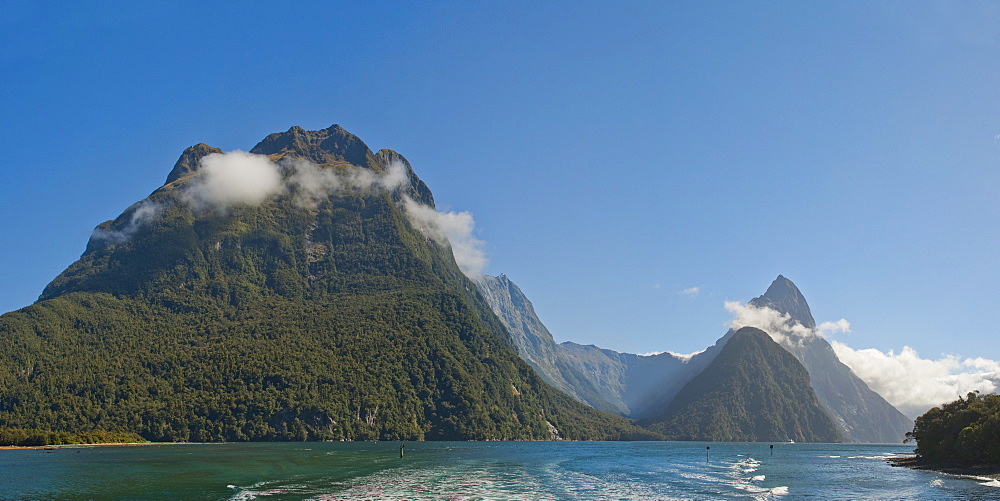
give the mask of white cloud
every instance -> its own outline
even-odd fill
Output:
[[[774,340],[780,344],[791,346],[800,344],[803,339],[819,335],[815,330],[806,327],[796,321],[792,321],[790,314],[780,314],[775,310],[768,307],[759,307],[735,301],[726,301],[723,306],[735,317],[726,325],[729,329],[737,330],[743,327],[755,327],[768,333]]]
[[[384,189],[392,191],[409,185],[410,182],[407,168],[401,161],[394,161],[388,165],[385,171],[378,180],[378,185]]]
[[[831,344],[838,358],[873,390],[906,415],[913,418],[936,406],[949,402],[976,390],[985,393],[995,392],[1000,384],[1000,362],[982,358],[961,358],[954,356],[945,356],[937,360],[921,359],[915,349],[906,346],[898,354],[891,350],[884,353],[876,349],[854,349],[834,339]],[[777,342],[793,352],[807,337],[822,336],[828,339],[836,333],[847,333],[851,331],[850,323],[844,319],[833,322],[823,322],[814,329],[810,329],[768,307],[761,308],[737,302],[726,302],[725,306],[735,317],[727,326],[735,330],[745,326],[756,327],[766,332]]]
[[[961,358],[949,355],[936,360],[920,358],[916,350],[906,345],[898,354],[891,350],[884,352],[874,349],[853,349],[835,340],[832,345],[839,359],[847,365],[875,391],[909,417],[913,418],[934,407],[954,400],[976,390],[985,393],[995,392],[1000,382],[1000,362],[981,358]]]
[[[148,200],[144,200],[138,204],[125,225],[118,229],[112,229],[96,228],[92,234],[92,238],[106,241],[112,244],[119,244],[129,240],[138,229],[158,217],[163,208],[160,204]]]
[[[674,357],[679,359],[685,363],[689,362],[693,357],[700,354],[704,352],[705,350],[698,351],[686,354],[681,354],[674,352],[666,352]]]
[[[181,198],[196,208],[223,210],[235,204],[259,204],[272,196],[291,191],[294,202],[300,207],[313,208],[325,198],[340,191],[360,190],[365,191],[378,190],[393,191],[409,185],[410,180],[407,166],[401,162],[392,162],[383,173],[351,165],[336,168],[322,167],[302,158],[283,160],[281,169],[265,156],[238,151],[208,155],[202,158],[199,173],[181,194]],[[409,219],[423,233],[443,245],[450,245],[456,262],[463,273],[474,279],[479,278],[488,264],[484,242],[473,236],[475,222],[470,212],[440,212],[404,196],[403,203]],[[288,180],[281,179],[283,168]]]
[[[369,191],[379,189],[392,191],[409,184],[409,179],[406,167],[400,162],[392,162],[383,173],[351,165],[337,169],[321,167],[305,159],[297,158],[282,161],[282,167],[272,163],[268,157],[236,150],[231,152],[210,154],[202,158],[198,174],[182,193],[181,198],[198,209],[212,209],[223,210],[237,204],[257,205],[272,196],[292,190],[294,202],[300,207],[313,208],[322,200],[339,191],[350,190]],[[287,175],[287,179],[282,179],[282,168]]]
[[[340,169],[324,168],[304,159],[296,158],[282,163],[290,173],[287,183],[294,193],[294,201],[298,206],[306,208],[315,208],[318,203],[332,194],[342,190],[355,190],[368,191],[378,189],[393,191],[409,184],[409,179],[406,167],[402,162],[392,162],[382,174],[357,166],[347,166]]]
[[[320,201],[328,197],[330,193],[339,189],[344,184],[334,169],[323,169],[313,163],[303,159],[296,158],[282,163],[291,173],[288,179],[288,185],[293,188],[293,199],[297,206],[308,208],[315,208]]]
[[[197,209],[212,209],[223,210],[236,204],[260,204],[269,197],[283,192],[285,188],[278,167],[265,156],[236,150],[228,153],[213,153],[202,158],[198,175],[182,194],[182,198]]]
[[[383,173],[378,173],[372,170],[353,166],[349,166],[343,176],[344,181],[347,186],[361,190],[382,189],[389,191],[397,189],[409,183],[405,165],[398,161],[390,164]]]
[[[834,335],[838,333],[847,333],[851,332],[851,328],[850,324],[847,320],[843,318],[834,322],[824,322],[818,325],[816,329],[817,332],[824,337],[829,339]]]
[[[689,296],[695,296],[699,294],[700,292],[700,287],[696,286],[694,287],[693,287],[681,290],[680,293],[681,294]]]
[[[488,264],[488,259],[485,252],[485,242],[474,237],[473,232],[475,224],[472,214],[468,212],[438,212],[433,208],[419,203],[405,196],[404,205],[412,224],[424,234],[442,245],[450,244],[455,260],[462,272],[470,278],[479,279]]]

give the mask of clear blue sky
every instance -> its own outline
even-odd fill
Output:
[[[836,337],[854,348],[901,349],[905,344],[932,358],[944,353],[1000,359],[996,322],[1000,299],[1000,4],[991,2],[494,2],[299,2],[256,7],[254,2],[213,3],[91,2],[0,1],[0,163],[2,241],[0,311],[30,305],[48,282],[81,254],[92,229],[160,186],[183,148],[202,141],[225,150],[249,149],[267,134],[297,125],[316,130],[338,122],[376,149],[391,148],[403,153],[434,192],[439,208],[473,212],[479,238],[487,240],[491,274],[507,273],[525,291],[556,338],[632,352],[701,350],[725,332],[725,300],[747,300],[762,293],[778,273],[791,278],[808,298],[818,321],[848,319],[853,331]]]

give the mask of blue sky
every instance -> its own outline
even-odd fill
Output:
[[[834,337],[853,348],[900,352],[907,345],[931,360],[946,354],[1000,360],[994,317],[1000,309],[1000,4],[987,2],[428,2],[299,2],[289,5],[24,2],[0,3],[1,219],[5,227],[0,265],[0,310],[9,311],[32,303],[46,283],[80,255],[93,228],[158,188],[183,149],[200,141],[226,150],[249,149],[266,135],[296,125],[315,130],[338,122],[374,149],[391,148],[405,155],[434,192],[439,208],[474,213],[477,236],[487,242],[491,274],[505,273],[525,291],[556,338],[631,352],[701,350],[722,335],[731,316],[722,303],[759,296],[779,273],[793,279],[808,299],[818,321],[849,320],[852,330]]]

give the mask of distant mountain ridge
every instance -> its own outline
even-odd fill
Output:
[[[558,345],[536,314],[530,301],[505,274],[496,277],[484,276],[476,281],[481,293],[507,328],[511,336],[510,340],[522,358],[535,368],[548,383],[596,409],[636,419],[654,416],[664,411],[666,405],[664,395],[672,395],[710,361],[710,356],[698,356],[687,359],[668,353],[646,356],[628,354],[567,342]]]
[[[495,294],[486,294],[487,300],[503,322],[510,322],[511,318],[530,319],[518,325],[507,325],[511,333],[518,332],[511,340],[521,356],[538,368],[543,378],[580,401],[599,409],[647,422],[664,414],[676,396],[708,367],[722,351],[736,332],[731,330],[703,352],[684,358],[669,353],[647,356],[630,354],[567,342],[556,345],[532,308],[521,308],[516,314],[508,311],[530,303],[505,275],[502,280],[519,296],[516,301],[498,301]],[[781,346],[795,356],[809,374],[808,380],[820,403],[838,426],[838,437],[847,441],[877,443],[899,443],[913,423],[872,390],[839,360],[826,340],[818,336],[785,337]],[[794,283],[780,274],[763,295],[751,300],[748,305],[758,308],[770,308],[809,329],[815,329],[816,325],[807,302]]]

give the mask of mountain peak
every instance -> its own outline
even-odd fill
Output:
[[[272,133],[259,142],[249,153],[268,155],[274,162],[287,155],[304,158],[320,165],[342,164],[347,163],[366,168],[384,169],[393,161],[403,161],[412,175],[412,170],[403,156],[391,150],[381,150],[376,156],[361,139],[346,130],[337,123],[325,129],[314,131],[308,131],[299,126],[292,126],[285,132]],[[176,163],[167,178],[165,184],[169,184],[197,171],[202,158],[213,153],[222,153],[221,149],[200,143],[186,149]],[[432,200],[428,190],[424,189],[425,193],[420,193],[420,198]]]
[[[184,150],[172,169],[167,178],[165,184],[169,184],[182,177],[189,175],[197,170],[201,159],[206,156],[213,153],[222,153],[221,149],[209,146],[203,143],[199,143]]]
[[[763,295],[751,300],[750,305],[758,307],[768,307],[782,314],[788,314],[794,320],[808,328],[815,328],[816,324],[806,300],[794,283],[782,275],[778,275]]]
[[[254,147],[250,152],[270,156],[274,161],[289,154],[306,159],[321,165],[348,163],[363,167],[370,167],[373,163],[374,154],[361,139],[347,131],[337,123],[325,129],[314,131],[307,131],[297,125],[282,133],[272,133]]]

